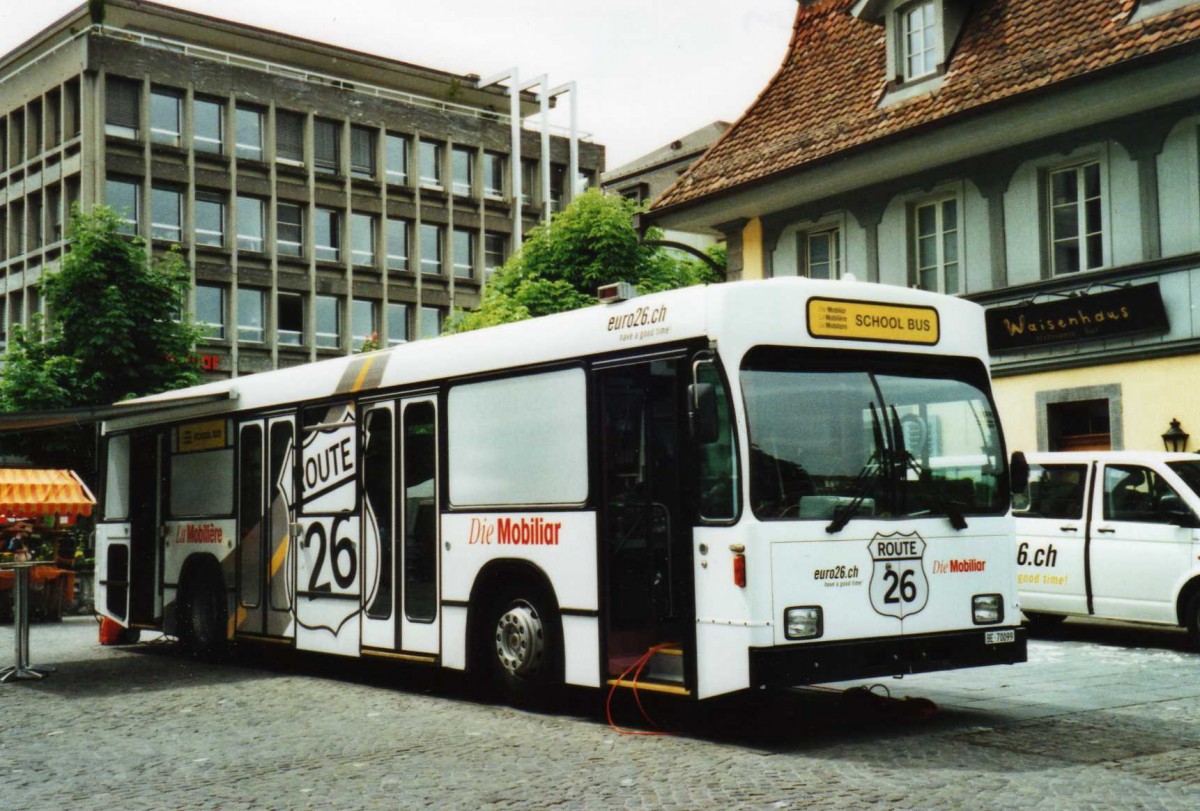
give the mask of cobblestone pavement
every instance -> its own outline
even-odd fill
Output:
[[[761,694],[699,707],[659,702],[647,707],[653,717],[679,733],[665,738],[615,734],[604,720],[602,695],[572,692],[553,713],[519,711],[479,700],[461,680],[369,662],[297,656],[262,648],[217,665],[193,662],[164,640],[123,648],[100,648],[92,619],[75,619],[32,627],[32,661],[59,667],[45,681],[0,685],[0,809],[285,808],[721,808],[1054,808],[1200,808],[1200,655],[1189,652],[1183,634],[1074,621],[1030,645],[1030,664],[887,680],[894,697],[931,699],[938,709],[918,701],[875,702],[859,693],[854,701],[827,690]],[[11,626],[0,627],[0,665],[9,664],[13,642]],[[628,694],[617,696],[620,720],[631,725],[637,717]]]

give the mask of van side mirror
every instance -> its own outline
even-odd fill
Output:
[[[1010,465],[1010,495],[1022,493],[1028,488],[1030,471],[1029,465],[1023,452],[1019,451],[1015,451],[1012,455]]]
[[[708,383],[693,383],[687,387],[689,429],[692,440],[701,445],[713,443],[718,439],[720,434],[715,387]]]
[[[1200,527],[1200,522],[1178,495],[1165,495],[1158,501],[1158,512],[1160,517],[1168,523],[1179,527],[1190,528]]]

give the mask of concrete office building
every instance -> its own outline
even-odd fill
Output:
[[[1200,306],[1200,3],[1195,0],[1092,0],[1070,3],[1015,0],[799,0],[792,41],[778,73],[731,130],[658,199],[643,221],[665,228],[713,228],[728,235],[730,279],[796,275],[832,279],[852,272],[858,279],[971,297],[986,307],[998,407],[1013,449],[1161,449],[1173,419],[1194,436],[1200,435]]]
[[[488,270],[504,263],[516,239],[585,184],[595,184],[604,166],[603,146],[527,128],[541,120],[538,90],[524,91],[517,100],[523,127],[513,130],[507,86],[480,87],[475,75],[455,75],[136,0],[109,0],[102,25],[82,6],[0,59],[0,325],[4,331],[43,310],[37,280],[68,250],[64,231],[71,205],[105,203],[122,212],[129,233],[143,236],[157,253],[179,243],[195,275],[191,311],[210,333],[200,350],[206,370],[217,376],[243,374],[355,351],[372,334],[387,344],[435,335],[452,307],[476,306]],[[574,140],[578,170],[576,183],[567,180]]]

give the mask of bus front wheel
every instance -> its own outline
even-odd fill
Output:
[[[516,704],[530,704],[548,699],[548,690],[559,683],[561,626],[557,613],[550,600],[537,590],[505,590],[494,603],[487,627],[489,631],[486,648],[491,666],[492,681],[506,699]]]

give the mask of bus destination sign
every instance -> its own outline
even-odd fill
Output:
[[[816,338],[823,338],[928,345],[936,345],[940,339],[940,325],[938,311],[933,307],[813,297],[808,300],[807,310],[809,335]]]

